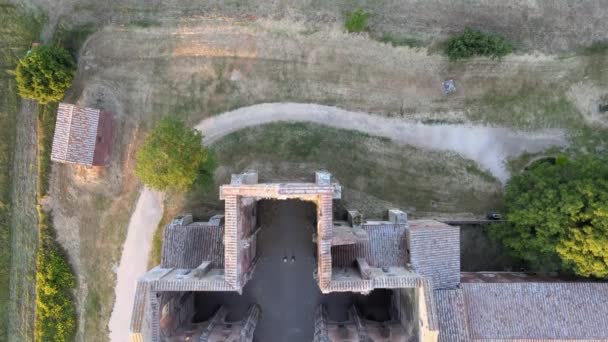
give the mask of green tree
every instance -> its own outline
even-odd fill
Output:
[[[39,242],[37,260],[36,285],[36,308],[35,341],[46,341],[62,342],[74,340],[76,329],[76,308],[73,296],[73,291],[76,285],[76,278],[68,261],[66,253],[55,239],[53,228],[49,225],[52,218],[41,212],[39,226]]]
[[[70,54],[63,48],[51,46],[40,46],[30,51],[27,56],[20,60],[15,71],[17,85],[20,96],[24,98],[36,100],[42,104],[60,101],[63,97],[66,90],[70,87],[74,76],[75,64]]]
[[[189,190],[198,177],[203,168],[208,157],[208,151],[202,144],[202,135],[198,131],[186,127],[183,122],[176,118],[168,117],[161,120],[146,139],[142,147],[137,153],[135,173],[144,184],[151,188],[163,191],[170,189],[182,191]]]
[[[362,32],[368,30],[368,18],[371,15],[362,9],[356,9],[356,10],[348,14],[345,20],[345,29],[349,32]]]
[[[512,52],[513,46],[505,39],[499,35],[481,32],[467,27],[463,33],[450,39],[447,44],[445,52],[448,57],[452,60],[464,59],[476,56],[482,56],[494,58],[500,58]]]
[[[507,185],[505,191],[508,224],[492,229],[492,235],[511,248],[515,255],[527,261],[535,268],[548,271],[571,271],[581,276],[608,277],[608,158],[585,156],[571,161],[559,157],[555,163],[544,162],[519,175],[513,177]]]

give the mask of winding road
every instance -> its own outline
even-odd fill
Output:
[[[450,124],[432,125],[406,121],[398,118],[388,118],[366,113],[348,111],[335,107],[312,104],[290,103],[266,103],[242,108],[202,120],[195,128],[204,134],[203,144],[209,145],[230,133],[249,127],[276,122],[309,122],[342,129],[356,130],[370,135],[388,138],[399,144],[408,145],[420,148],[455,152],[466,158],[476,161],[482,168],[487,170],[504,183],[510,177],[504,161],[526,152],[533,153],[541,151],[552,146],[565,146],[567,142],[565,132],[561,130],[545,130],[529,132],[521,132],[510,129],[467,124]],[[117,277],[116,294],[116,301],[109,326],[112,341],[128,341],[130,316],[137,278],[146,272],[151,240],[162,214],[162,196],[143,189],[129,224],[127,239],[124,246]]]

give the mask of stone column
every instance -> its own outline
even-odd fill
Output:
[[[228,195],[224,197],[225,203],[225,215],[224,238],[224,257],[225,278],[226,282],[236,289],[240,289],[239,278],[239,270],[240,266],[239,259],[239,245],[238,240],[240,235],[238,218],[239,212],[239,197],[235,195]]]

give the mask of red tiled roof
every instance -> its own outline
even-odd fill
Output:
[[[565,283],[463,283],[459,289],[435,291],[435,299],[440,319],[440,341],[454,341],[559,340],[606,340],[608,336],[608,285],[604,283]]]
[[[60,162],[81,164],[84,165],[92,165],[96,142],[97,132],[99,121],[100,110],[83,107],[78,107],[72,104],[60,103],[58,108],[55,131],[51,155],[51,160]]]

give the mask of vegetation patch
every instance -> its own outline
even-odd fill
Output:
[[[141,20],[136,20],[129,23],[130,26],[144,28],[159,26],[161,25],[161,22],[157,20],[151,19],[139,19]]]
[[[143,145],[137,152],[137,161],[135,169],[135,173],[142,182],[151,188],[163,191],[167,190],[188,191],[199,176],[208,155],[206,148],[202,146],[202,136],[199,131],[186,127],[182,121],[173,117],[164,117],[146,139]]]
[[[581,53],[584,55],[593,55],[604,54],[608,53],[608,41],[596,41],[598,42],[594,42],[590,45],[581,49]]]
[[[580,276],[603,278],[608,277],[608,160],[604,157],[589,155],[570,160],[564,156],[559,156],[552,162],[536,163],[526,171],[513,177],[506,186],[505,199],[508,223],[491,231],[492,235],[510,249],[513,255],[527,261],[535,270],[571,272]]]
[[[563,91],[556,86],[542,84],[530,81],[509,89],[497,88],[491,89],[479,98],[466,100],[465,104],[468,108],[466,114],[468,118],[474,121],[508,127],[528,129],[541,128],[564,128],[579,127],[582,120],[582,115],[568,99]]]
[[[445,54],[452,60],[458,60],[470,58],[476,56],[481,56],[495,58],[500,58],[512,52],[513,48],[511,43],[501,36],[480,31],[466,27],[463,33],[450,39],[447,43],[445,50]]]
[[[384,214],[388,203],[401,207],[416,215],[432,212],[455,213],[469,212],[480,213],[500,207],[501,184],[486,172],[479,170],[476,164],[455,154],[423,150],[394,144],[388,139],[370,136],[354,131],[335,129],[317,125],[300,123],[294,124],[277,123],[248,129],[230,134],[211,146],[216,156],[218,168],[215,174],[215,184],[210,190],[192,191],[187,195],[184,210],[202,215],[211,214],[223,209],[218,198],[218,186],[229,181],[229,174],[240,172],[249,167],[259,169],[260,176],[270,181],[281,181],[309,179],[315,170],[327,169],[352,193],[345,195],[345,200],[364,212],[377,217]]]
[[[406,36],[402,36],[390,33],[385,33],[381,35],[383,36],[378,37],[377,40],[384,43],[390,44],[394,47],[405,46],[413,48],[420,48],[426,45],[423,41],[412,37]]]
[[[39,237],[36,267],[36,308],[35,341],[70,341],[74,339],[76,328],[76,306],[73,296],[73,292],[76,285],[76,278],[64,250],[56,240],[51,216],[41,210],[38,204]],[[38,187],[37,191],[39,201],[48,194],[51,165],[50,159],[57,106],[57,104],[39,105],[38,122]]]
[[[344,25],[347,32],[354,33],[367,31],[369,28],[368,24],[368,20],[371,15],[363,9],[359,8],[347,14]]]
[[[56,114],[58,106],[55,102],[51,104],[39,106],[38,121],[38,173],[39,177],[37,187],[38,185],[38,196],[39,200],[48,193],[51,169],[51,161],[50,157],[52,148],[56,118]]]
[[[37,261],[36,286],[36,312],[35,341],[55,341],[59,342],[72,341],[75,335],[76,327],[76,309],[73,297],[73,291],[76,285],[76,279],[62,247],[56,242],[50,216],[39,210],[39,241]]]
[[[25,14],[24,10],[18,6],[3,4],[0,8],[0,47],[0,97],[0,143],[0,342],[8,339],[8,318],[11,251],[11,198],[13,158],[16,116],[19,111],[19,100],[15,78],[7,70],[15,70],[19,57],[24,55],[32,43],[38,37],[43,18]]]
[[[96,31],[95,25],[91,24],[86,24],[74,26],[68,26],[64,24],[60,24],[56,30],[54,37],[55,44],[64,48],[76,59],[78,55],[79,50],[90,35]]]
[[[66,91],[71,85],[72,80],[74,76],[75,64],[70,54],[63,48],[51,46],[39,46],[28,52],[27,56],[20,60],[15,71],[17,86],[19,94],[22,98],[35,100],[42,104],[60,101],[63,97]]]

